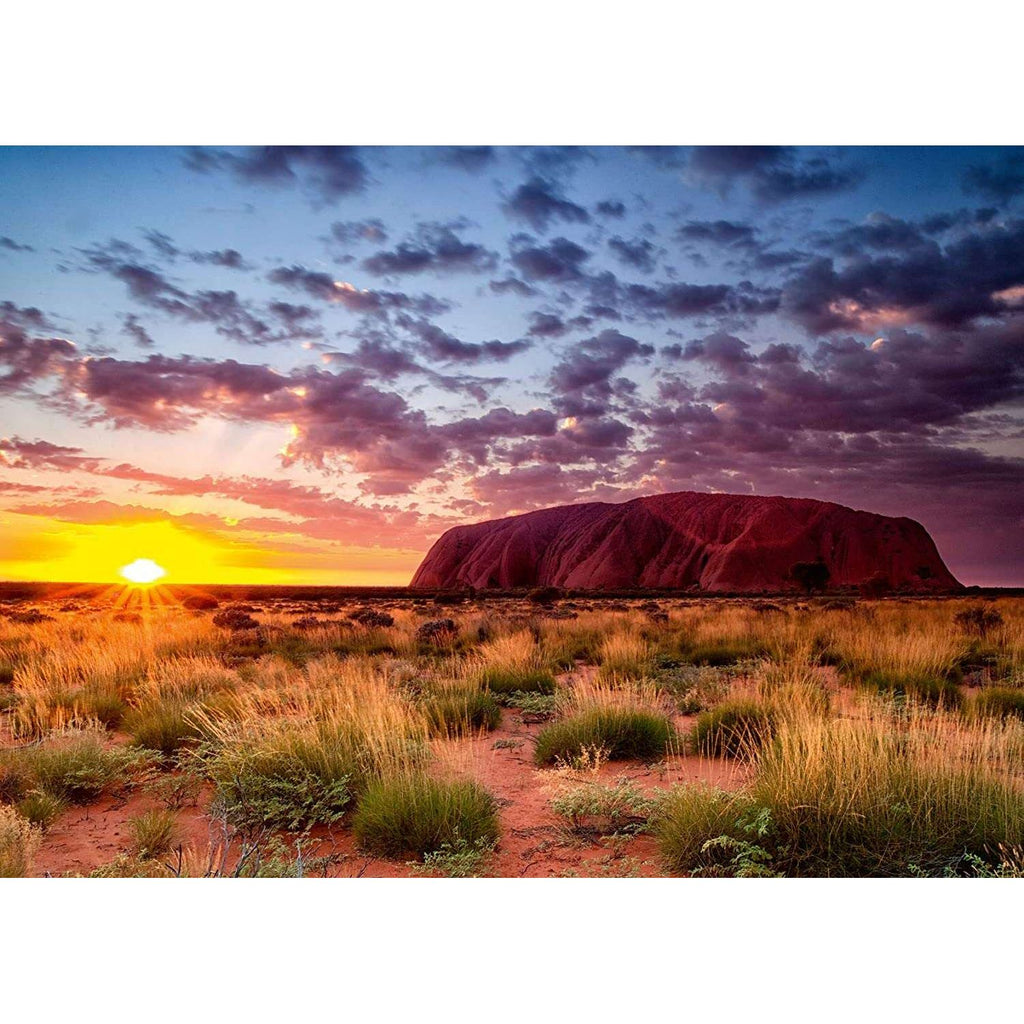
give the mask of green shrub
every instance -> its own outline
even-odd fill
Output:
[[[248,834],[263,829],[303,831],[318,825],[332,825],[340,821],[351,799],[350,774],[352,767],[347,761],[332,757],[330,750],[320,749],[305,737],[296,735],[279,744],[260,746],[233,744],[218,750],[204,759],[206,771],[217,787],[217,797],[230,824]]]
[[[471,844],[460,838],[454,843],[444,843],[438,851],[424,853],[422,863],[412,863],[413,874],[451,878],[478,877],[482,874],[488,860],[494,850],[494,842],[484,839]]]
[[[7,800],[22,800],[33,789],[73,804],[89,803],[111,786],[126,784],[141,776],[151,765],[151,758],[143,752],[122,747],[105,748],[98,735],[92,732],[62,734],[42,745],[0,752],[0,789]]]
[[[728,792],[708,786],[674,786],[663,798],[652,820],[652,825],[666,869],[675,874],[717,874],[756,873],[742,870],[745,865],[732,863],[737,855],[750,854],[741,844],[751,842],[751,825],[756,819],[756,804],[745,794]]]
[[[484,668],[479,677],[480,684],[496,694],[509,694],[515,692],[537,693],[550,695],[555,692],[556,682],[550,671],[539,668],[494,667]]]
[[[133,852],[141,861],[160,857],[170,851],[180,840],[180,828],[177,817],[171,810],[153,809],[132,818],[127,822],[133,841]]]
[[[589,782],[579,786],[565,788],[551,799],[551,807],[555,814],[566,819],[572,832],[580,835],[593,834],[598,835],[635,834],[646,829],[648,819],[656,802],[644,794],[626,779],[620,779],[613,785]]]
[[[194,744],[201,736],[200,728],[192,716],[197,705],[173,700],[165,700],[158,703],[149,703],[132,710],[126,717],[124,726],[137,746],[157,751],[168,757],[187,745]]]
[[[40,841],[40,830],[24,818],[12,807],[0,805],[0,878],[24,877],[31,868],[32,860]]]
[[[785,859],[787,874],[861,876],[941,875],[961,864],[967,854],[995,863],[1001,849],[1024,844],[1024,793],[1008,773],[1019,764],[1019,737],[999,726],[981,724],[974,733],[961,733],[959,755],[938,760],[934,752],[949,740],[950,722],[943,716],[922,713],[909,718],[901,731],[884,719],[819,721],[781,728],[775,742],[762,753],[751,792],[754,801],[770,813],[775,845]]]
[[[713,642],[694,642],[684,641],[680,646],[680,655],[683,660],[694,665],[718,667],[733,665],[743,661],[755,659],[764,655],[765,651],[763,644],[751,638],[738,638]]]
[[[978,691],[968,706],[968,711],[973,715],[981,717],[1004,718],[1016,718],[1024,720],[1024,689],[1005,687],[987,687]]]
[[[484,690],[455,690],[430,693],[421,702],[420,707],[426,718],[432,735],[461,735],[482,730],[490,731],[500,723],[501,708],[493,696]]]
[[[768,706],[757,701],[748,699],[734,699],[722,703],[711,710],[701,713],[696,720],[690,738],[696,752],[705,756],[740,757],[752,757],[770,739],[773,731],[773,715]]]
[[[404,773],[372,781],[360,801],[353,818],[353,829],[360,846],[368,852],[391,857],[412,854],[421,856],[442,851],[446,846],[456,848],[460,845],[494,844],[500,835],[495,799],[472,779],[442,780],[418,773]]]
[[[662,757],[674,735],[672,724],[664,714],[635,708],[607,706],[588,709],[570,717],[547,725],[537,736],[534,757],[537,764],[546,765],[559,761],[570,763],[586,750],[602,749],[610,760],[638,759],[652,761]]]
[[[963,695],[959,686],[950,679],[941,676],[920,674],[915,675],[881,671],[866,673],[862,678],[863,685],[884,695],[897,699],[915,701],[934,708],[957,709],[963,702]]]
[[[19,812],[31,823],[39,826],[45,830],[68,807],[65,800],[40,790],[32,790],[18,802],[17,807]]]

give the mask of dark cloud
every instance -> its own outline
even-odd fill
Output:
[[[586,209],[567,199],[553,182],[540,177],[534,177],[518,187],[511,197],[503,204],[503,208],[510,217],[526,222],[537,231],[545,232],[553,220],[569,223],[589,223],[590,217]]]
[[[0,249],[5,249],[9,251],[20,252],[34,252],[35,250],[32,246],[19,243],[7,236],[0,236]]]
[[[802,154],[790,147],[770,146],[708,146],[694,148],[690,153],[686,167],[687,175],[695,182],[711,187],[725,195],[737,181],[746,184],[755,198],[765,202],[777,202],[844,191],[859,183],[863,175],[857,170],[842,167],[827,156]]]
[[[521,297],[530,297],[537,294],[537,290],[519,279],[511,276],[501,280],[493,280],[489,282],[489,289],[495,294],[515,294]]]
[[[848,251],[860,253],[838,264],[826,256],[814,258],[784,286],[782,309],[814,334],[843,330],[873,331],[887,325],[921,323],[955,328],[984,316],[997,316],[1018,305],[1024,294],[1017,295],[1024,280],[1024,220],[1011,221],[959,235],[944,246],[922,236],[917,241],[906,225],[876,224],[843,231],[838,237],[841,246],[853,230],[866,237],[881,229],[889,240],[898,230],[900,245],[877,246],[878,254],[853,247]]]
[[[645,239],[637,238],[629,240],[616,236],[608,240],[608,245],[620,263],[630,266],[638,270],[649,273],[653,272],[656,260],[657,249],[651,242]]]
[[[677,237],[686,242],[690,242],[728,247],[732,246],[747,247],[754,245],[757,235],[756,229],[745,223],[720,219],[714,221],[690,220],[677,229]]]
[[[0,318],[0,393],[14,393],[28,388],[38,381],[62,372],[66,363],[77,355],[75,345],[70,341],[62,338],[30,336],[18,324]]]
[[[991,202],[1005,204],[1024,193],[1024,149],[1010,148],[994,163],[970,166],[962,176],[962,187],[966,193],[980,195]]]
[[[192,149],[185,160],[192,169],[204,173],[219,170],[229,172],[238,180],[248,184],[277,186],[298,184],[318,203],[332,204],[347,195],[364,191],[368,181],[368,171],[354,147],[328,146],[266,146],[249,148],[240,152],[222,150]]]
[[[496,159],[496,149],[491,146],[451,146],[438,149],[438,158],[442,163],[452,166],[469,173],[477,173],[492,165]]]
[[[655,353],[654,347],[611,329],[602,332],[571,347],[551,372],[550,385],[555,394],[563,399],[573,396],[606,399],[612,394],[611,378],[631,360],[647,358]],[[576,409],[582,408],[577,402]]]
[[[362,261],[363,268],[374,274],[383,276],[415,274],[427,271],[441,274],[461,272],[479,273],[493,270],[497,264],[497,254],[478,243],[463,242],[451,225],[426,223],[418,226],[414,237],[391,250],[381,251]]]
[[[303,292],[321,301],[340,305],[354,313],[375,316],[386,316],[390,311],[401,310],[411,311],[426,315],[433,315],[448,311],[450,303],[429,295],[413,296],[400,292],[361,289],[348,282],[336,281],[333,276],[324,272],[310,270],[299,265],[274,268],[267,276],[270,282]]]
[[[442,362],[473,363],[484,361],[504,361],[530,348],[531,342],[527,340],[507,342],[492,340],[481,342],[465,342],[455,337],[434,324],[425,321],[401,318],[399,324],[419,339],[419,350],[430,359]]]
[[[0,465],[21,469],[53,468],[64,470],[72,470],[92,463],[84,454],[83,449],[73,446],[66,446],[39,439],[28,441],[16,436],[9,438],[0,438]]]
[[[626,207],[623,202],[616,200],[604,200],[597,203],[594,208],[594,212],[601,216],[614,219],[620,219],[624,217],[626,212]]]
[[[155,347],[155,341],[139,320],[134,314],[127,314],[122,317],[122,333],[132,338],[139,347],[150,348]]]
[[[356,221],[335,221],[330,228],[331,239],[346,245],[365,242],[382,243],[388,239],[388,233],[384,224],[380,219],[373,218]]]
[[[546,244],[533,244],[524,240],[516,241],[511,261],[518,271],[529,281],[540,281],[561,282],[583,279],[582,265],[589,259],[591,254],[581,246],[563,237],[559,237]]]

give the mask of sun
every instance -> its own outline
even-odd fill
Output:
[[[128,564],[123,566],[119,570],[120,575],[133,584],[140,585],[152,584],[166,575],[166,570],[150,558],[138,558]]]

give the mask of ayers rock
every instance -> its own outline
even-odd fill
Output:
[[[926,529],[912,519],[889,517],[813,499],[685,492],[647,496],[622,503],[587,503],[560,506],[448,530],[432,546],[411,581],[412,588],[513,588],[551,585],[571,589],[698,589],[711,592],[746,593],[795,589],[789,572],[794,563],[823,560],[830,571],[829,587],[854,587],[873,580],[904,591],[943,591],[961,587],[946,567]]]

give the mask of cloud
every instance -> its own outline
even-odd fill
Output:
[[[337,280],[325,272],[313,271],[299,265],[276,267],[266,276],[270,282],[301,291],[321,301],[340,305],[354,313],[373,316],[387,316],[389,312],[397,310],[413,311],[426,316],[446,312],[450,307],[450,303],[430,295],[411,296],[405,293],[358,288],[351,283]]]
[[[630,240],[615,236],[608,241],[608,245],[620,263],[651,274],[655,267],[655,258],[658,251],[652,243],[645,239],[638,238]]]
[[[354,147],[332,146],[266,146],[248,148],[239,152],[225,150],[193,149],[187,154],[186,165],[202,174],[220,170],[229,173],[239,182],[259,186],[299,185],[316,204],[333,204],[345,197],[365,190],[369,177],[364,163]]]
[[[757,200],[773,203],[812,196],[826,195],[847,190],[859,183],[863,175],[857,170],[842,167],[826,156],[801,153],[790,147],[772,146],[706,146],[692,148],[686,166],[686,175],[691,181],[714,189],[726,196],[736,182],[743,183]]]
[[[16,242],[15,240],[7,236],[0,236],[0,249],[5,249],[9,251],[20,252],[34,252],[35,250],[32,246]]]
[[[964,192],[979,195],[994,203],[1005,204],[1024,193],[1024,149],[1010,148],[996,161],[990,164],[972,165],[964,172],[961,181]]]
[[[493,164],[496,159],[496,151],[494,146],[451,146],[449,147],[440,147],[437,153],[438,159],[443,163],[469,173],[478,173]]]
[[[400,323],[420,340],[420,351],[429,358],[442,362],[475,363],[482,361],[504,361],[530,348],[532,343],[528,340],[519,340],[508,342],[493,340],[481,342],[464,342],[435,325],[426,321],[403,318]]]
[[[622,219],[626,213],[626,207],[624,203],[618,200],[609,199],[598,202],[594,208],[594,212],[599,215],[607,218],[616,219]]]
[[[1024,220],[1009,220],[956,235],[946,245],[913,233],[907,226],[882,222],[841,231],[834,241],[836,247],[853,255],[837,263],[826,255],[813,258],[785,284],[782,299],[782,310],[814,334],[845,330],[872,331],[888,325],[902,326],[918,323],[957,328],[984,316],[996,316],[1007,311],[1001,294],[1024,282]],[[849,245],[851,238],[860,244]],[[889,241],[881,242],[879,233]]]
[[[545,281],[560,282],[583,279],[582,266],[592,255],[581,246],[563,237],[559,237],[546,244],[533,244],[521,236],[514,241],[515,247],[511,260],[516,269],[529,281]]]
[[[510,198],[501,205],[509,217],[526,222],[536,231],[545,232],[553,221],[585,224],[590,222],[590,216],[585,208],[565,198],[554,183],[541,177],[533,177],[517,188]]]
[[[333,240],[346,245],[368,242],[383,243],[388,239],[388,233],[383,222],[378,217],[354,221],[336,221],[330,225],[330,235]]]
[[[612,393],[610,382],[613,375],[622,369],[630,360],[646,358],[654,354],[654,346],[640,342],[615,330],[608,329],[571,347],[551,372],[550,384],[554,392],[561,398],[608,398]]]
[[[423,223],[419,225],[413,238],[389,250],[379,251],[362,262],[362,267],[374,275],[391,276],[421,273],[427,271],[442,274],[462,272],[479,273],[493,270],[497,264],[498,254],[477,243],[468,243],[461,240],[450,224]]]
[[[0,393],[15,393],[29,388],[36,382],[61,372],[66,364],[77,356],[77,350],[73,342],[63,338],[30,336],[17,324],[6,319],[0,319]],[[20,318],[23,323],[26,318],[23,314]],[[27,319],[32,319],[31,312]]]

